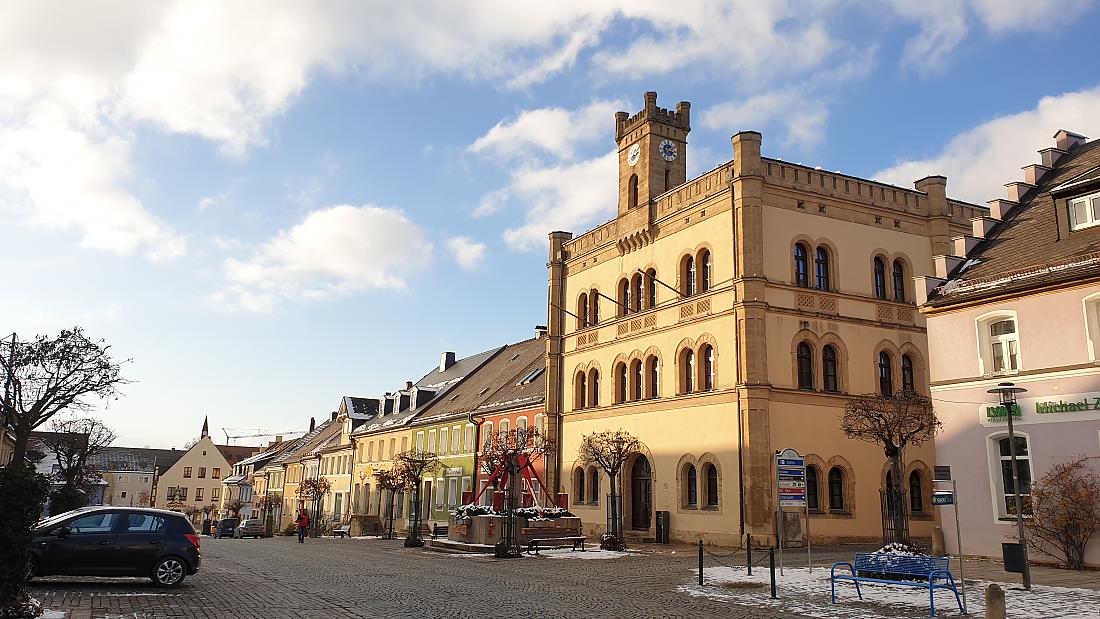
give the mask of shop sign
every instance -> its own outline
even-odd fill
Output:
[[[459,476],[463,475],[463,469],[460,467],[451,467],[445,469],[445,476]]]
[[[954,504],[954,494],[951,492],[934,492],[932,496],[932,506],[945,506]]]
[[[1024,424],[1096,420],[1100,420],[1100,393],[1081,393],[1079,394],[1060,394],[1056,397],[1046,396],[1019,399],[1012,412],[1013,423]],[[986,426],[998,426],[1007,424],[1009,410],[1005,406],[993,404],[981,404],[979,407],[980,423]]]

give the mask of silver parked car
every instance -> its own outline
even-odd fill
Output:
[[[266,529],[261,519],[248,519],[243,521],[233,530],[233,538],[243,538],[247,537],[262,538],[266,533]]]

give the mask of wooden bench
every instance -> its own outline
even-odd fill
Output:
[[[434,524],[431,533],[431,539],[436,539],[440,537],[447,537],[449,530],[449,525],[444,525]]]
[[[572,546],[572,550],[576,551],[579,545],[581,551],[585,551],[584,543],[587,538],[575,529],[549,528],[523,528],[520,533],[527,539],[527,553],[539,554],[539,549],[554,546],[564,547],[567,543]]]
[[[860,588],[860,582],[882,583],[925,588],[929,590],[930,610],[930,617],[935,617],[934,600],[934,591],[939,588],[954,592],[961,613],[963,609],[962,600],[950,570],[950,557],[938,557],[913,556],[882,553],[856,553],[854,563],[838,562],[833,564],[831,572],[831,586],[832,604],[836,603],[835,585],[837,580],[854,581],[859,599],[863,600]],[[848,567],[849,573],[837,572],[837,567]]]
[[[334,537],[338,536],[343,539],[346,536],[350,537],[350,530],[351,526],[350,522],[349,522],[333,530],[331,534]]]

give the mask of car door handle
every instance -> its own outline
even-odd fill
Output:
[[[102,540],[104,541],[98,541],[97,544],[98,545],[104,546],[111,545],[111,542],[107,540]]]
[[[149,541],[148,543],[152,545],[160,545],[164,543],[161,541],[157,541],[153,540],[155,541]]]

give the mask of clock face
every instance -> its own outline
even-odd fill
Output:
[[[677,146],[672,141],[665,139],[660,142],[658,149],[663,159],[667,161],[674,161],[677,157]]]
[[[640,144],[634,144],[629,150],[627,156],[627,161],[630,166],[634,166],[638,162],[640,155]]]

